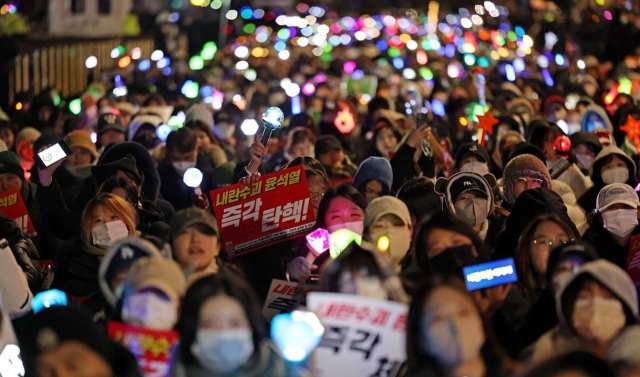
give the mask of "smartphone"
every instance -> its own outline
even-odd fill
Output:
[[[418,128],[423,125],[428,123],[427,116],[427,114],[421,112],[417,112],[415,118],[416,128]]]
[[[48,148],[36,154],[35,159],[40,169],[44,169],[72,153],[69,147],[64,141],[61,141]]]
[[[466,286],[468,291],[473,291],[492,287],[505,284],[517,282],[518,279],[513,258],[507,258],[500,260],[464,267],[463,272]]]

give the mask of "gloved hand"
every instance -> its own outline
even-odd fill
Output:
[[[192,195],[192,199],[193,205],[207,211],[210,209],[210,205],[206,195],[199,190],[196,190]]]
[[[312,265],[306,258],[302,257],[297,257],[287,264],[287,273],[291,279],[293,279],[301,283],[304,283],[310,277],[312,268],[318,268]]]

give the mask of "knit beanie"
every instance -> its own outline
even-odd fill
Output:
[[[369,157],[362,162],[359,167],[354,176],[354,186],[357,190],[364,183],[370,180],[376,180],[381,183],[390,191],[393,179],[393,175],[392,168],[389,161],[382,157]]]
[[[0,152],[0,174],[7,173],[12,173],[18,175],[22,179],[24,179],[24,171],[21,165],[20,160],[17,154],[11,151]]]
[[[21,145],[20,144],[26,140],[34,142],[38,139],[41,135],[40,131],[32,127],[27,127],[18,132],[15,138],[15,143],[13,144],[17,147]]]
[[[193,120],[202,122],[206,125],[212,130],[214,126],[214,122],[213,115],[212,111],[210,111],[208,106],[203,104],[193,104],[186,112],[186,122]]]
[[[91,137],[89,133],[83,130],[74,130],[67,134],[64,139],[65,143],[70,147],[68,148],[80,147],[85,149],[90,152],[94,160],[98,157],[97,151],[95,146],[91,139]]]
[[[516,179],[523,176],[538,178],[543,180],[543,187],[550,190],[551,188],[551,178],[547,168],[541,160],[533,155],[525,154],[513,158],[506,166],[503,173],[503,188],[505,197],[508,203],[514,203],[515,199],[513,195],[513,185]]]

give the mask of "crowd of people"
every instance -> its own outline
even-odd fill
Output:
[[[93,84],[83,96],[79,116],[54,103],[53,92],[47,90],[0,123],[0,207],[8,207],[6,193],[18,193],[26,208],[28,223],[0,210],[0,259],[1,324],[0,345],[19,344],[26,376],[141,376],[140,366],[129,351],[106,334],[107,323],[119,322],[155,331],[177,331],[181,342],[170,372],[171,376],[296,376],[269,336],[269,323],[260,312],[274,278],[318,286],[318,290],[407,304],[405,356],[401,376],[639,376],[640,364],[640,309],[637,292],[640,224],[638,126],[640,119],[640,77],[635,66],[608,70],[594,58],[571,59],[564,66],[551,64],[552,86],[535,63],[527,65],[514,81],[496,66],[454,77],[447,74],[448,57],[430,57],[432,80],[402,78],[389,66],[363,56],[353,60],[378,81],[373,95],[344,91],[342,67],[350,52],[336,47],[333,60],[325,66],[303,54],[282,64],[251,62],[259,66],[255,81],[233,70],[233,57],[214,62],[210,79],[224,99],[215,107],[206,93],[191,101],[179,94],[178,74],[167,76],[152,69],[144,75],[155,91],[141,90],[139,76],[127,96],[115,97],[109,84]],[[246,254],[228,255],[210,191],[232,185],[253,186],[263,175],[302,165],[316,222],[304,235],[323,228],[332,233],[346,230],[364,241],[351,243],[338,255],[312,253],[304,237],[289,238]],[[518,281],[470,292],[464,286],[463,267],[513,257]],[[287,120],[267,141],[241,127],[247,118],[257,120],[270,105],[282,108]],[[71,150],[67,157],[47,166],[38,164],[37,154],[62,140]],[[69,304],[36,310],[32,297],[54,288],[62,292]],[[313,85],[313,92],[288,96],[280,83],[282,78]],[[204,174],[197,188],[182,178],[191,167]],[[620,79],[633,83],[627,93],[620,92]],[[389,244],[380,251],[382,238]]]

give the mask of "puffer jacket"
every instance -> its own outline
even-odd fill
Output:
[[[12,220],[0,215],[0,238],[6,239],[11,249],[16,260],[26,276],[30,289],[34,294],[38,292],[40,288],[41,280],[40,272],[38,263],[39,255],[37,250],[33,243]]]

